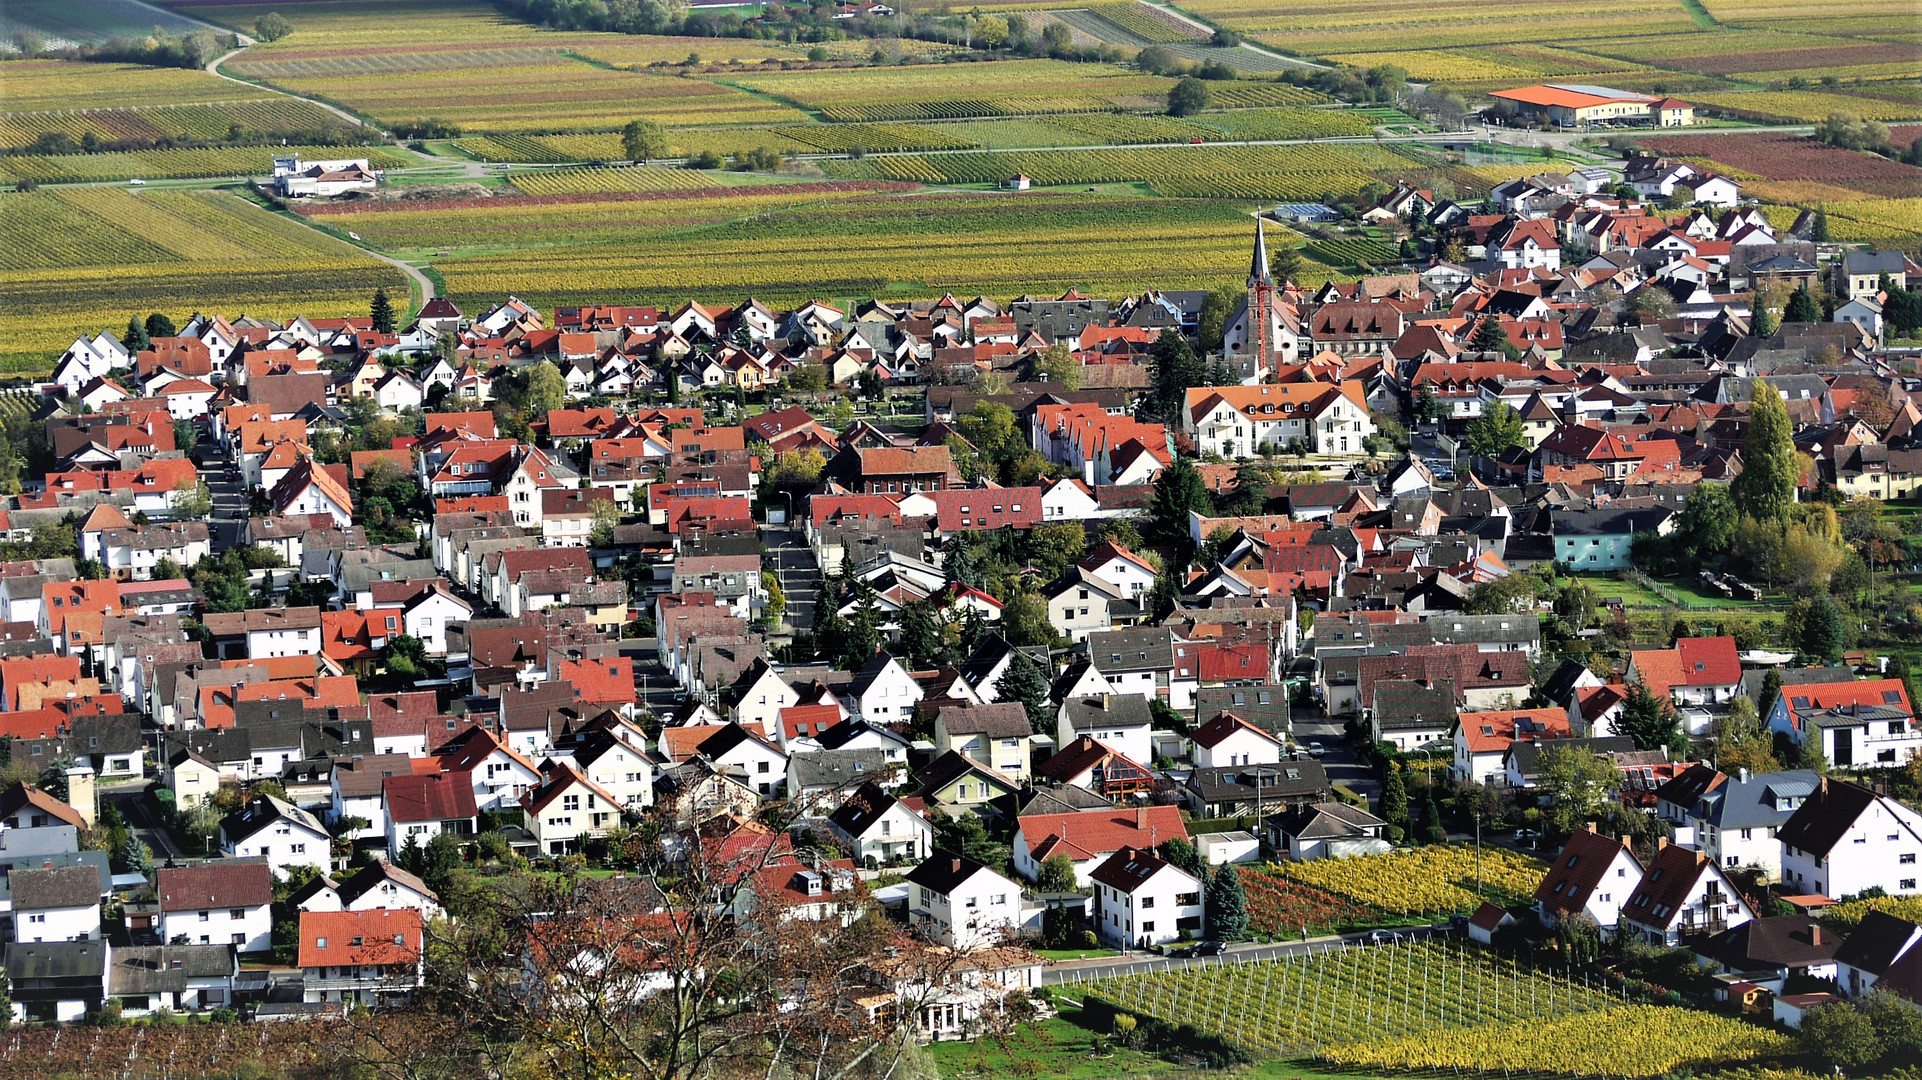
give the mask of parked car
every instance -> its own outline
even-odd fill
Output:
[[[1314,758],[1322,758],[1326,752],[1322,743],[1318,741],[1310,741],[1307,745],[1307,751],[1310,756]]]
[[[1225,943],[1218,941],[1206,941],[1195,944],[1191,951],[1193,956],[1202,957],[1222,956],[1227,950]]]

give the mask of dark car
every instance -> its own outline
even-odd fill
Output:
[[[1191,948],[1190,954],[1197,957],[1208,957],[1224,955],[1227,950],[1224,943],[1217,941],[1200,942]]]

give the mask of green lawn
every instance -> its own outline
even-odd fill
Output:
[[[1065,960],[1076,960],[1088,958],[1107,957],[1118,955],[1116,950],[1097,948],[1088,949],[1042,950],[1036,950],[1036,954],[1046,960],[1060,961]]]

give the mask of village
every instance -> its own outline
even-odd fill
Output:
[[[765,1023],[939,1045],[1078,1014],[1116,1042],[1185,1062],[1261,1044],[1284,1056],[1390,1068],[1305,1039],[1220,1028],[1127,988],[1328,956],[1528,957],[1613,980],[1614,1005],[1728,1024],[1722,1059],[1670,1045],[1678,1066],[1786,1059],[1849,1022],[1894,1031],[1884,1001],[1922,1008],[1922,736],[1909,657],[1922,634],[1917,264],[1902,253],[1827,242],[1817,211],[1779,230],[1724,175],[1653,157],[1506,182],[1470,206],[1403,182],[1358,215],[1433,249],[1398,272],[1304,288],[1271,231],[1340,216],[1327,204],[1287,205],[1251,220],[1245,296],[1182,290],[770,306],[750,296],[538,309],[511,296],[471,312],[442,297],[409,314],[379,293],[367,317],[269,320],[242,312],[154,314],[73,342],[49,379],[11,396],[0,588],[0,924],[12,1021],[37,1026],[197,1014],[264,1023],[412,1014],[511,985],[523,1021],[634,1009],[755,956]],[[505,942],[456,980],[435,949],[477,949],[474,925],[501,927]],[[359,182],[356,163],[289,163],[281,181]],[[1917,1044],[1881,1034],[1848,1068],[1911,1062]],[[834,949],[840,977],[804,977]]]

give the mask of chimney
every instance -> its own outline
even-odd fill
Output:
[[[1822,945],[1822,929],[1820,923],[1812,923],[1810,929],[1811,941],[1811,945],[1818,946]]]
[[[1597,833],[1597,823],[1590,821],[1587,825],[1587,831],[1593,834]]]
[[[962,868],[961,860],[957,857],[952,860],[952,868],[951,872],[958,874]]]
[[[1656,843],[1656,848],[1658,852],[1664,850],[1669,844],[1667,837],[1658,837]]]
[[[1137,819],[1136,824],[1137,829],[1145,828],[1147,824],[1146,807],[1137,807],[1136,815]]]
[[[1746,785],[1749,780],[1749,771],[1746,767],[1738,768],[1739,783]]]

